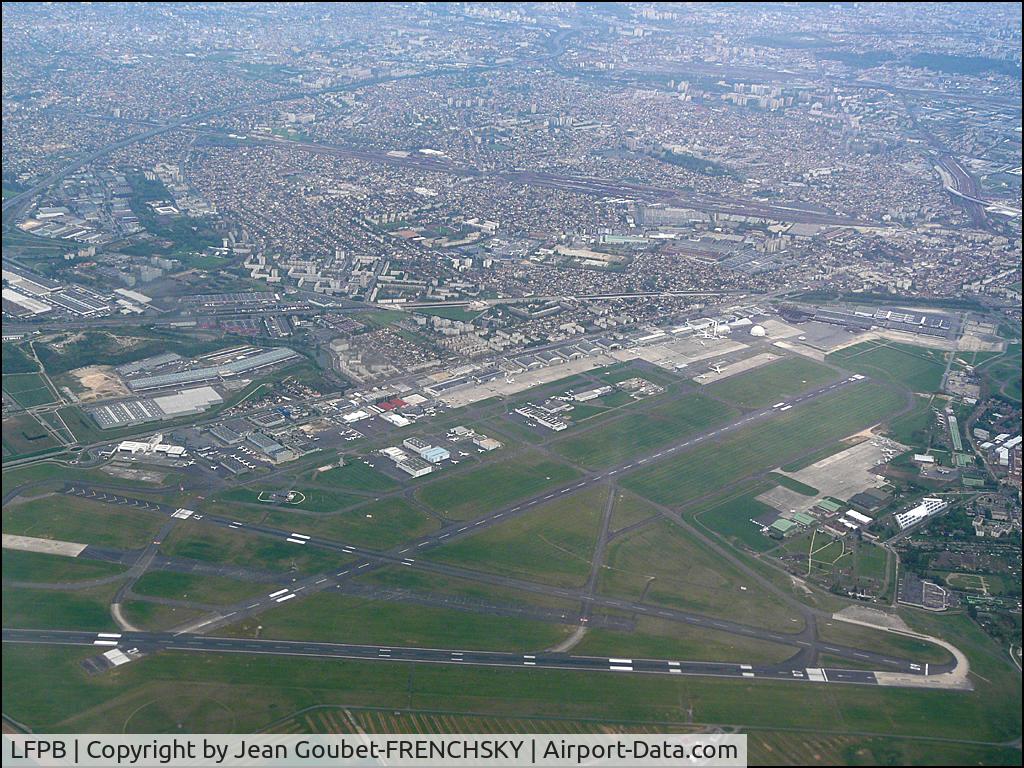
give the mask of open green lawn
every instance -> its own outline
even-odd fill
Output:
[[[850,646],[879,653],[892,654],[901,658],[912,659],[920,663],[946,663],[952,660],[950,653],[943,648],[934,644],[903,635],[836,620],[827,621],[823,620],[818,622],[818,633],[822,641]]]
[[[54,402],[57,399],[41,374],[35,373],[3,374],[3,391],[13,397],[23,409]]]
[[[630,492],[617,489],[615,504],[609,530],[614,531],[625,528],[631,525],[651,518],[657,514],[648,502]]]
[[[1007,747],[978,745],[966,743],[849,735],[829,733],[813,734],[778,731],[753,731],[748,736],[748,765],[781,765],[804,766],[817,764],[826,765],[874,766],[883,765],[1010,765],[1019,762],[1020,752]]]
[[[49,496],[9,505],[3,508],[3,529],[5,533],[121,548],[136,548],[145,546],[159,530],[163,521],[160,515],[126,507],[118,507],[63,494],[54,494]]]
[[[726,499],[717,501],[695,513],[695,521],[718,534],[733,545],[740,544],[756,552],[762,552],[770,549],[778,543],[759,532],[761,527],[752,521],[774,510],[770,506],[757,500],[756,496],[771,488],[770,483],[759,483],[748,490],[740,492]]]
[[[536,506],[532,511],[509,519],[478,534],[431,551],[426,558],[456,565],[509,575],[559,586],[582,586],[588,575],[602,515],[608,498],[608,488],[598,486]]]
[[[365,497],[334,490],[324,489],[283,480],[281,485],[239,486],[218,494],[216,501],[237,502],[262,505],[268,507],[294,508],[317,513],[333,513],[350,507],[365,500]],[[272,500],[272,496],[275,492],[286,493],[290,491],[296,494],[292,501],[280,500]]]
[[[1000,357],[991,359],[979,367],[989,389],[994,394],[999,394],[1020,404],[1022,397],[1021,353],[1021,344],[1019,342],[1008,345],[1005,353]]]
[[[2,345],[2,370],[4,374],[27,373],[37,372],[39,367],[35,360],[30,356],[26,345],[12,343],[4,341]]]
[[[128,600],[122,606],[122,612],[125,620],[133,626],[145,631],[165,631],[197,620],[205,615],[202,611],[184,607],[161,604],[136,600]]]
[[[2,591],[2,607],[3,627],[8,628],[65,629],[92,631],[108,631],[117,627],[109,611],[109,604],[118,587],[117,583],[81,590],[65,592],[46,590],[4,587]],[[5,657],[10,646],[5,644],[3,653]]]
[[[754,423],[748,427],[731,432],[716,440],[706,441],[693,449],[677,453],[668,458],[625,475],[620,482],[641,495],[663,504],[677,506],[691,502],[705,495],[721,491],[742,478],[790,461],[822,444],[832,442],[884,419],[903,406],[904,400],[901,394],[883,385],[871,382],[861,382],[802,404],[792,410],[775,415],[768,421]]]
[[[441,524],[435,518],[417,508],[405,499],[394,497],[371,503],[351,510],[330,514],[301,514],[279,510],[271,511],[264,519],[265,524],[295,532],[327,538],[347,543],[379,549],[388,549],[410,539],[428,534],[438,529]]]
[[[323,472],[315,471],[308,476],[312,483],[342,490],[360,491],[373,493],[393,490],[399,486],[396,481],[364,463],[361,459],[348,459],[343,467],[336,467]]]
[[[35,485],[30,495],[41,493],[43,488],[47,490],[62,488],[65,483],[79,481],[97,483],[109,483],[112,476],[98,468],[85,468],[81,466],[71,466],[51,460],[9,469],[4,468],[2,475],[3,487],[5,491],[27,484]]]
[[[494,603],[522,607],[540,607],[559,610],[569,616],[578,614],[580,606],[579,601],[554,596],[545,592],[530,592],[497,586],[476,581],[396,565],[377,569],[360,578],[360,583],[372,584],[387,588],[462,599],[472,603]]]
[[[307,574],[325,572],[345,564],[349,559],[342,555],[306,545],[299,545],[234,531],[213,528],[208,526],[179,526],[162,543],[160,549],[166,555],[239,566],[256,567],[266,570],[283,572],[294,570]]]
[[[810,497],[817,496],[821,491],[800,481],[782,474],[773,472],[768,475],[769,479],[781,486],[802,495]]]
[[[857,576],[861,578],[872,579],[880,583],[885,579],[887,568],[887,551],[880,546],[864,542],[857,544],[854,556],[855,560],[854,565]]]
[[[790,395],[795,395],[825,384],[840,375],[826,366],[801,357],[794,357],[777,361],[705,386],[704,390],[707,394],[712,395],[744,408],[764,408]]]
[[[552,444],[552,449],[569,460],[587,467],[596,469],[614,466],[651,453],[663,446],[682,441],[685,437],[726,421],[737,413],[733,409],[701,394],[687,394],[677,399],[662,403],[646,411],[620,416],[578,434],[569,433]]]
[[[934,423],[934,418],[932,413],[933,397],[917,395],[914,399],[914,408],[909,412],[891,421],[887,433],[895,440],[907,446],[926,446],[929,441],[929,435]]]
[[[132,587],[132,591],[140,595],[191,601],[210,604],[228,604],[240,601],[253,595],[264,593],[266,585],[219,577],[163,571],[150,571],[143,575]]]
[[[939,391],[945,367],[947,353],[940,350],[883,340],[872,340],[842,349],[827,356],[829,361],[841,366],[873,377],[898,383],[916,392],[929,393]]]
[[[81,558],[34,552],[4,549],[2,559],[3,581],[15,581],[48,583],[85,581],[112,576],[122,573],[127,569],[123,565]]]
[[[539,651],[559,642],[573,630],[566,625],[395,602],[371,600],[329,591],[320,593],[231,627],[226,633],[241,637],[254,637],[256,625],[261,625],[260,638],[325,641],[347,643],[471,649]]]
[[[2,420],[2,450],[4,459],[9,459],[43,453],[60,447],[61,443],[52,436],[31,414],[22,413]]]
[[[579,473],[570,466],[549,460],[539,454],[527,451],[499,461],[491,461],[464,474],[442,478],[419,489],[416,495],[419,500],[447,517],[457,520],[475,517],[550,487],[566,483],[578,477]]]
[[[594,628],[589,629],[583,639],[571,652],[578,655],[706,661],[728,661],[750,664],[782,662],[797,653],[798,647],[763,641],[714,630],[701,628],[641,615],[637,620],[636,629],[631,632]]]
[[[603,595],[647,602],[790,632],[802,630],[803,622],[798,613],[758,586],[752,578],[744,575],[693,538],[680,527],[666,520],[623,535],[609,543],[605,564],[599,576],[598,591]]]
[[[536,444],[542,442],[547,436],[537,429],[531,428],[524,423],[506,415],[506,416],[493,417],[472,425],[473,429],[478,432],[498,439],[504,443],[506,448],[521,444]]]

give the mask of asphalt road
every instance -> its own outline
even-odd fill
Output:
[[[808,683],[878,684],[872,671],[794,667],[790,665],[752,665],[660,659],[637,659],[579,656],[551,653],[524,654],[504,652],[291,641],[225,638],[210,636],[147,632],[105,633],[51,630],[3,629],[3,643],[51,644],[105,648],[137,649],[143,653],[164,650],[211,653],[240,653],[252,655],[296,656],[329,659],[349,659],[516,668],[529,670],[546,669],[637,674],[686,675],[690,676],[785,680]]]

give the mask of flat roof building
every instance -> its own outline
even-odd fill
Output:
[[[450,458],[450,454],[448,450],[438,446],[431,446],[420,452],[421,458],[433,464],[436,464]]]
[[[433,465],[422,459],[415,457],[410,457],[396,462],[397,468],[415,478],[430,474],[434,469]]]

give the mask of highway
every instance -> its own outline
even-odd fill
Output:
[[[151,632],[102,633],[78,631],[15,629],[4,628],[2,642],[79,646],[95,646],[99,651],[116,647],[126,651],[134,649],[147,653],[163,650],[205,653],[238,653],[251,655],[295,656],[311,658],[364,660],[513,668],[525,670],[566,670],[584,672],[672,675],[745,679],[765,679],[812,683],[830,683],[876,685],[878,680],[872,671],[831,668],[809,668],[790,665],[754,665],[676,660],[578,656],[543,652],[528,654],[505,652],[292,641],[226,638],[222,637]]]

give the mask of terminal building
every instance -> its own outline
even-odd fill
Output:
[[[186,449],[182,446],[167,444],[163,443],[163,434],[156,434],[147,441],[122,441],[116,448],[116,453],[128,453],[134,455],[162,455],[174,458],[185,456]]]

